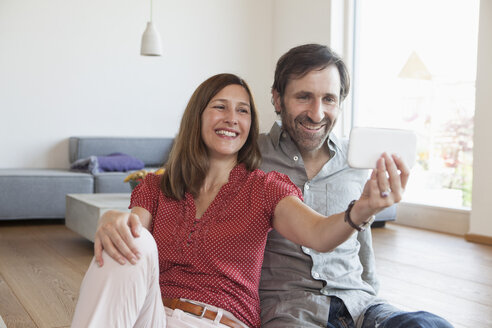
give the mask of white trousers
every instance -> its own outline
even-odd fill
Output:
[[[208,306],[206,307],[219,313],[214,321],[204,318],[200,318],[177,309],[173,310],[163,306],[159,284],[159,272],[157,246],[151,234],[145,229],[141,229],[141,237],[134,239],[142,256],[135,266],[129,263],[122,265],[115,261],[103,250],[103,257],[104,263],[103,267],[99,267],[93,259],[81,285],[79,297],[72,322],[72,328],[101,327],[111,327],[166,328],[196,328],[200,327],[227,328],[229,327],[219,323],[223,313],[230,318],[235,318],[232,314],[224,310]]]

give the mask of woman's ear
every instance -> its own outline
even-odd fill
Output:
[[[277,90],[273,89],[272,92],[272,104],[274,105],[274,109],[276,113],[276,114],[280,114],[282,108],[281,103],[281,99],[280,95]]]

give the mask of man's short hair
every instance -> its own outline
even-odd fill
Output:
[[[301,78],[311,71],[316,70],[322,70],[330,65],[336,65],[340,76],[341,85],[339,102],[341,103],[346,97],[349,91],[350,85],[350,77],[346,66],[341,57],[328,47],[324,45],[316,44],[305,44],[291,49],[278,60],[275,72],[274,82],[271,88],[277,91],[282,98],[289,80]]]

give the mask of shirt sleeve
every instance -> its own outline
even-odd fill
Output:
[[[294,196],[298,197],[303,202],[303,198],[301,190],[293,183],[287,175],[274,171],[265,174],[264,183],[263,189],[264,193],[263,201],[264,199],[264,207],[266,212],[268,216],[273,216],[274,211],[279,201],[288,196]]]
[[[136,206],[144,208],[151,213],[152,217],[154,217],[156,213],[158,205],[158,199],[161,191],[160,188],[160,176],[156,175],[152,173],[149,173],[142,182],[138,184],[131,194],[130,209]]]

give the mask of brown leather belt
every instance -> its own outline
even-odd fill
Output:
[[[177,298],[162,298],[164,305],[165,306],[172,309],[179,309],[183,311],[194,315],[201,318],[205,318],[214,321],[218,313],[210,310],[205,306],[200,305],[189,301],[183,301]],[[219,322],[223,324],[232,328],[243,328],[243,325],[239,324],[236,320],[231,319],[223,315]]]

